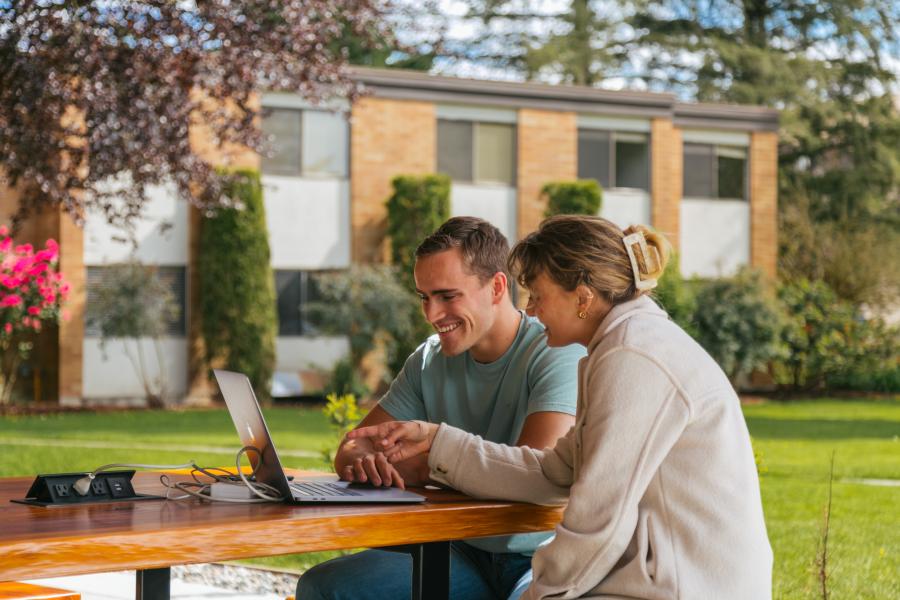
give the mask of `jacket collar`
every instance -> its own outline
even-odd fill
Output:
[[[642,313],[667,318],[667,314],[647,295],[642,295],[636,299],[614,306],[601,322],[588,345],[587,352],[591,353],[596,346],[611,332],[632,317]]]

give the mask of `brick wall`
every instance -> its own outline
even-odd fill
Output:
[[[384,204],[392,192],[390,181],[396,175],[433,173],[436,169],[436,121],[434,105],[430,103],[395,100],[366,97],[356,102],[352,108],[351,131],[351,204],[352,258],[353,262],[385,262],[387,248],[385,237],[387,212]]]
[[[573,180],[577,178],[577,118],[575,113],[521,109],[518,114],[517,175],[517,234],[520,239],[535,230],[544,217],[547,201],[541,198],[540,191],[545,184],[552,181]]]
[[[752,132],[750,144],[750,182],[751,242],[751,265],[773,278],[776,274],[778,249],[777,228],[777,132]]]
[[[683,152],[681,131],[673,127],[672,120],[657,118],[651,120],[651,204],[652,226],[667,237],[675,250],[679,251],[680,205],[682,196]]]

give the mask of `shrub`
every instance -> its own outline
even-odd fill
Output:
[[[780,338],[782,329],[783,315],[774,297],[766,287],[762,278],[756,271],[744,270],[733,277],[712,281],[702,286],[697,294],[694,318],[696,340],[712,355],[732,381],[762,367],[783,354]]]
[[[541,191],[541,195],[547,198],[547,207],[544,216],[548,217],[561,214],[573,214],[598,215],[602,202],[602,191],[598,182],[592,179],[586,180],[551,182],[544,185]]]
[[[400,280],[406,286],[410,293],[415,289],[413,271],[415,260],[415,250],[422,241],[449,218],[449,202],[451,179],[443,173],[419,176],[397,176],[392,181],[394,192],[387,202],[388,218],[388,234],[390,238],[392,264],[397,267]],[[405,317],[412,325],[412,333],[394,338],[396,345],[387,364],[392,373],[398,373],[407,358],[422,340],[434,332],[423,318],[417,301],[403,309]]]
[[[414,322],[408,317],[418,304],[417,297],[399,281],[395,267],[386,265],[353,265],[349,270],[319,275],[318,281],[319,301],[310,303],[308,307],[310,317],[315,320],[323,333],[349,336],[351,366],[357,372],[361,371],[364,357],[380,344],[385,354],[385,362],[389,364],[395,359],[398,349],[415,339],[416,331]],[[346,368],[339,364],[332,375],[352,384],[353,379],[340,370]],[[346,393],[353,387],[342,390]]]
[[[398,268],[403,281],[412,283],[415,250],[425,237],[429,235],[449,218],[449,201],[451,181],[447,175],[440,174],[422,175],[422,176],[403,175],[392,178],[393,193],[387,201],[387,232],[390,238],[392,263]]]
[[[275,364],[275,339],[277,328],[276,303],[261,185],[258,172],[250,169],[232,172],[227,190],[237,207],[221,209],[203,222],[200,237],[200,317],[208,364],[245,373],[262,400],[269,400],[269,387]]]
[[[54,239],[47,240],[44,249],[36,252],[31,244],[14,245],[7,228],[0,225],[0,405],[10,402],[21,362],[27,359],[33,347],[33,336],[42,329],[44,323],[58,323],[62,315],[61,306],[69,292],[69,285],[63,281],[62,275],[58,270],[58,246]]]
[[[662,308],[667,312],[671,319],[691,335],[696,337],[694,318],[696,307],[696,293],[689,282],[685,281],[681,274],[678,256],[673,254],[665,271],[653,293],[653,297]]]
[[[364,414],[358,405],[356,398],[353,394],[342,394],[330,393],[327,397],[323,412],[333,433],[333,442],[328,446],[323,448],[321,452],[322,459],[329,467],[333,468],[334,459],[338,447],[346,434],[353,429],[363,418]]]
[[[779,289],[779,297],[789,316],[788,325],[783,334],[783,341],[788,350],[788,355],[776,365],[776,374],[779,382],[800,389],[809,389],[849,385],[856,389],[872,389],[876,386],[889,387],[897,380],[898,335],[878,320],[865,320],[851,303],[839,299],[836,293],[824,282],[801,279],[783,284]]]
[[[106,267],[105,285],[97,289],[95,297],[90,304],[91,310],[87,316],[87,321],[99,328],[101,348],[105,351],[106,344],[112,339],[121,339],[125,353],[141,383],[149,406],[157,408],[166,405],[169,393],[160,339],[165,334],[170,323],[181,316],[177,302],[169,287],[157,276],[157,268],[131,261]],[[159,376],[155,379],[150,376],[149,367],[140,338],[151,338],[155,352]]]

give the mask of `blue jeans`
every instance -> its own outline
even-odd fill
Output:
[[[409,554],[373,549],[331,560],[313,567],[301,576],[297,588],[296,600],[381,600],[386,599],[409,600],[411,595],[412,560]],[[451,574],[450,589],[452,598],[463,600],[517,600],[531,582],[531,557],[523,554],[494,554],[480,550],[462,542],[451,542]]]

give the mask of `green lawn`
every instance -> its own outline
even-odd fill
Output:
[[[800,401],[784,404],[772,402],[745,406],[745,413],[763,469],[761,483],[769,535],[775,551],[775,598],[818,598],[815,561],[827,499],[829,464],[834,451],[835,466],[829,547],[829,589],[834,598],[900,598],[900,487],[861,483],[855,480],[900,479],[900,399],[872,401]],[[107,462],[180,463],[192,458],[203,464],[229,464],[237,443],[233,427],[225,410],[170,412],[131,412],[0,418],[0,476],[87,470]],[[316,453],[332,439],[324,418],[316,409],[273,408],[264,412],[280,451],[287,453]],[[269,558],[253,561],[299,571],[334,553]],[[325,468],[318,457],[290,456],[283,461],[290,467]]]

